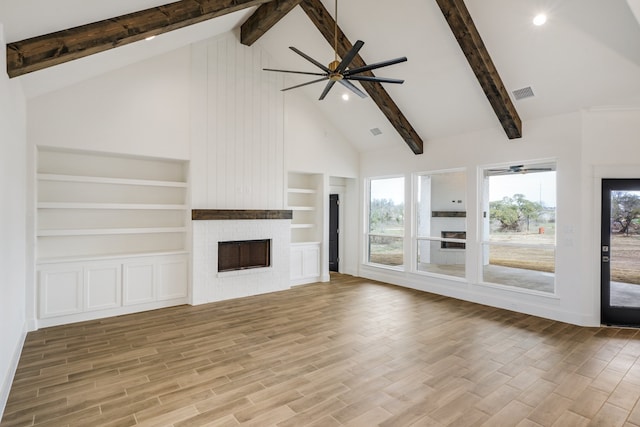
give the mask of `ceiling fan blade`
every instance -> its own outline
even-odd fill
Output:
[[[353,75],[345,77],[345,79],[361,81],[367,81],[383,83],[391,83],[400,84],[404,83],[404,80],[379,77],[366,76],[356,75],[354,76]]]
[[[285,70],[275,69],[263,68],[264,71],[270,71],[277,72],[290,73],[299,74],[310,75],[325,76],[328,74],[324,73],[319,73],[309,72],[297,71]]]
[[[332,72],[324,65],[307,55],[298,49],[292,46],[289,48],[301,56],[321,69],[327,73],[328,73]]]
[[[350,51],[347,53],[338,66],[336,70],[337,73],[342,74],[346,70],[348,66],[353,60],[365,43],[361,40],[357,40]]]
[[[352,83],[345,79],[343,79],[339,81],[342,85],[346,87],[353,92],[362,98],[366,98],[368,96],[363,92],[356,86]]]
[[[335,81],[331,80],[330,80],[325,87],[319,99],[319,100],[323,100],[326,96],[335,83]]]
[[[323,77],[323,78],[311,81],[297,85],[290,87],[282,89],[281,91],[286,91],[304,86],[319,82],[327,79],[327,77]]]
[[[376,63],[352,69],[345,71],[344,75],[352,75],[372,70],[388,66],[407,61],[407,57],[403,57],[385,61]]]
[[[495,170],[487,170],[485,173],[486,176],[497,176],[510,175],[514,174],[514,172],[509,170],[497,170],[493,169]]]

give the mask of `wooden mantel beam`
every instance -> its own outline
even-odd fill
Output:
[[[121,46],[184,27],[254,6],[259,6],[274,0],[182,0],[176,2],[56,32],[7,44],[7,71],[10,77],[15,77]]]
[[[360,81],[362,86],[383,113],[415,154],[423,154],[423,141],[387,92],[380,83],[374,82]],[[302,0],[300,5],[304,11],[332,47],[334,44],[334,36],[335,22],[320,0]],[[339,27],[338,30],[338,55],[343,58],[352,47],[352,45]],[[360,67],[366,65],[363,59],[358,54],[351,63],[351,68]],[[361,73],[363,74],[373,76],[373,72]]]
[[[261,5],[241,27],[241,43],[250,47],[256,41],[285,16],[296,6],[303,0],[275,0]]]
[[[510,98],[506,89],[463,0],[436,0],[441,10],[480,84],[509,139],[522,138],[522,127],[521,120]]]

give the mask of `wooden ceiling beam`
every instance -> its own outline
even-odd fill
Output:
[[[384,88],[380,83],[374,82],[360,81],[361,85],[394,127],[407,144],[415,154],[423,154],[423,141]],[[335,22],[320,0],[302,0],[300,5],[304,11],[332,47],[334,44],[334,36]],[[351,51],[352,45],[339,27],[338,30],[338,55],[343,58],[350,49]],[[366,65],[363,59],[358,54],[351,63],[350,69]],[[362,73],[360,74],[365,75],[373,76],[373,72]]]
[[[7,72],[11,78],[121,46],[184,27],[254,6],[259,6],[274,0],[183,0],[73,28],[7,44]]]
[[[521,120],[512,102],[499,74],[463,0],[436,0],[443,14],[469,63],[496,115],[509,139],[522,138],[522,127]]]
[[[241,27],[241,43],[245,45],[250,46],[254,43],[271,28],[292,10],[296,6],[303,0],[275,0],[261,5]]]

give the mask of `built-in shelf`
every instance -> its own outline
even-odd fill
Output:
[[[309,229],[314,228],[317,226],[315,224],[311,223],[292,223],[291,226],[292,229]]]
[[[317,207],[313,206],[289,206],[289,209],[293,211],[315,211]]]
[[[288,191],[289,193],[308,194],[316,194],[317,192],[317,190],[308,188],[289,188]]]
[[[76,236],[105,235],[134,234],[174,233],[183,233],[187,231],[186,227],[156,227],[152,228],[107,228],[85,229],[66,229],[44,230],[38,231],[38,237]]]
[[[185,210],[188,205],[180,204],[148,204],[126,203],[97,203],[75,202],[39,202],[37,205],[38,209],[89,209],[112,210]]]
[[[84,183],[107,184],[143,186],[171,187],[182,188],[187,188],[187,182],[185,182],[150,180],[117,178],[104,177],[84,176],[73,175],[51,174],[42,173],[38,175],[38,180],[43,181],[68,182]]]

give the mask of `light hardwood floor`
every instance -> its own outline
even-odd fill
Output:
[[[640,425],[640,336],[636,329],[584,328],[347,276],[333,275],[331,284],[312,284],[277,293],[193,307],[185,306],[40,330],[28,335],[1,426],[237,426],[448,426],[605,426]]]

